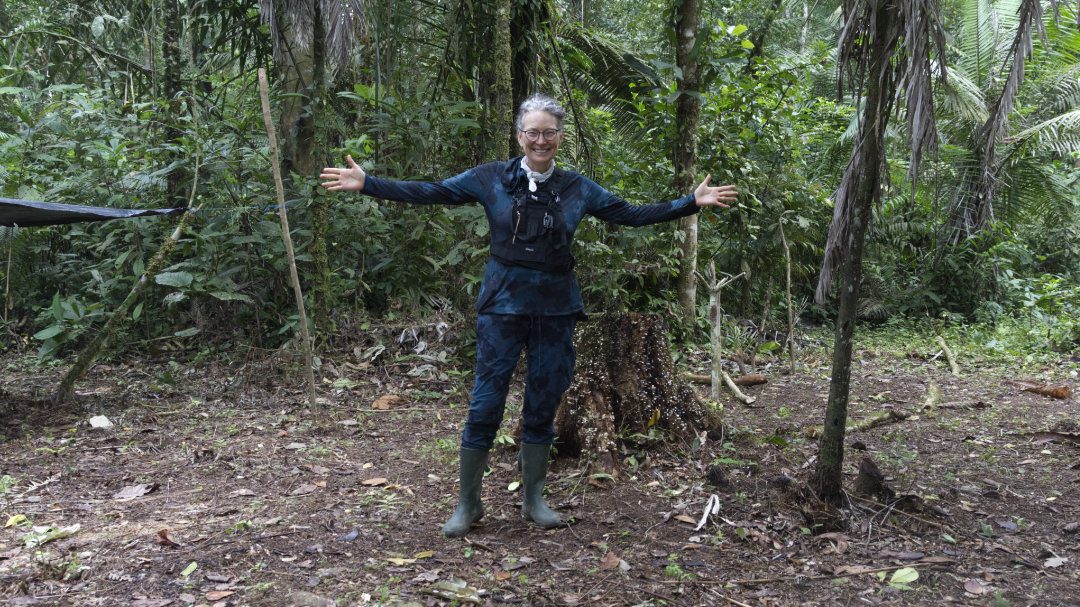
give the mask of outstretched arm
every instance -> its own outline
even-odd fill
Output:
[[[631,204],[604,189],[590,180],[582,179],[588,202],[587,212],[605,221],[622,225],[641,226],[664,222],[695,214],[703,207],[709,206],[726,208],[737,196],[736,186],[731,185],[712,187],[708,186],[710,175],[695,189],[694,193],[672,201],[640,205]]]
[[[377,198],[421,204],[461,204],[478,201],[482,198],[484,187],[475,170],[470,170],[448,179],[438,182],[403,181],[367,176],[363,169],[350,156],[346,156],[347,167],[342,168],[328,167],[323,169],[320,178],[324,180],[320,185],[330,191],[347,191],[360,192]]]

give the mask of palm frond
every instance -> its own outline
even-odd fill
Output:
[[[1026,148],[1025,151],[1029,153],[1050,152],[1064,155],[1073,152],[1080,151],[1080,109],[1075,109],[1041,122],[1026,129],[1007,139],[1007,143],[1012,143]]]
[[[972,79],[962,69],[954,68],[949,73],[948,81],[942,84],[942,106],[945,114],[959,117],[965,123],[972,125],[981,125],[986,121],[989,115],[983,93]]]

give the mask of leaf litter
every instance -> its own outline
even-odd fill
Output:
[[[902,603],[998,594],[1017,605],[1068,594],[1077,580],[1075,535],[1080,518],[1063,490],[1078,479],[1072,426],[1054,421],[1080,418],[1075,401],[1026,392],[1003,394],[995,377],[934,375],[943,403],[936,411],[858,432],[861,452],[872,456],[889,486],[919,508],[909,511],[901,501],[851,501],[837,515],[844,522],[839,530],[806,509],[797,492],[812,470],[816,444],[792,429],[817,424],[827,374],[775,375],[764,369],[770,390],[759,396],[760,409],[727,406],[724,416],[737,433],[696,440],[691,451],[633,448],[618,473],[584,461],[557,460],[548,482],[549,497],[578,522],[573,528],[542,532],[520,520],[520,494],[503,491],[516,477],[516,448],[495,448],[484,492],[485,516],[465,540],[444,540],[438,532],[456,497],[456,445],[461,408],[414,412],[395,404],[377,416],[359,409],[389,394],[440,394],[454,385],[435,372],[388,374],[374,364],[352,371],[347,392],[326,398],[331,428],[317,430],[288,393],[249,386],[240,392],[212,394],[218,383],[211,373],[188,388],[210,396],[196,402],[180,393],[158,407],[107,401],[109,392],[86,392],[87,407],[125,423],[106,434],[90,434],[88,424],[28,407],[16,410],[28,432],[24,440],[3,444],[2,459],[25,478],[58,478],[21,498],[0,494],[5,520],[22,514],[20,523],[0,531],[0,600],[47,596],[63,585],[74,606],[96,597],[107,604],[277,604],[269,595],[327,606],[357,591],[375,599],[388,591],[391,604],[587,604],[661,604],[708,604],[720,594],[747,604],[833,605],[885,590]],[[927,369],[914,363],[871,359],[853,383],[852,418],[869,417],[904,394],[923,391]],[[74,581],[51,577],[32,559],[35,550],[60,563],[66,554],[80,554],[81,573]],[[66,529],[82,526],[26,550],[24,535]],[[61,450],[40,427],[76,428]],[[860,456],[850,451],[847,460],[852,479]],[[343,472],[357,474],[356,482],[334,483]],[[221,433],[228,427],[263,429],[257,432]],[[981,401],[993,407],[944,406]],[[196,586],[178,592],[178,577]],[[207,410],[201,402],[232,403]],[[35,449],[59,451],[45,459]],[[79,505],[51,512],[56,503]],[[168,479],[159,486],[142,480]]]

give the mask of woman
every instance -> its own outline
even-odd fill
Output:
[[[616,224],[642,226],[692,215],[704,206],[727,207],[738,195],[734,186],[709,187],[710,175],[690,194],[674,201],[633,206],[578,173],[557,169],[554,158],[562,142],[565,111],[553,98],[536,94],[521,104],[515,124],[523,156],[506,162],[490,162],[438,183],[392,181],[367,175],[349,156],[347,168],[326,168],[320,176],[328,191],[360,191],[372,197],[423,204],[461,204],[479,201],[484,207],[490,227],[491,252],[478,298],[476,377],[460,447],[460,492],[457,507],[442,529],[446,537],[462,537],[483,515],[481,484],[490,449],[501,423],[510,379],[523,348],[527,354],[527,375],[522,413],[523,429],[519,458],[522,470],[523,515],[544,529],[564,525],[562,518],[545,503],[543,495],[557,407],[572,378],[575,360],[572,331],[584,308],[573,266],[570,243],[577,226],[586,213]]]

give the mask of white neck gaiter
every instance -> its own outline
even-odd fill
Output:
[[[520,164],[522,168],[529,180],[529,188],[530,192],[535,192],[537,189],[537,183],[543,183],[552,175],[555,168],[555,163],[553,160],[548,169],[542,173],[534,171],[529,167],[525,157],[522,157]]]

